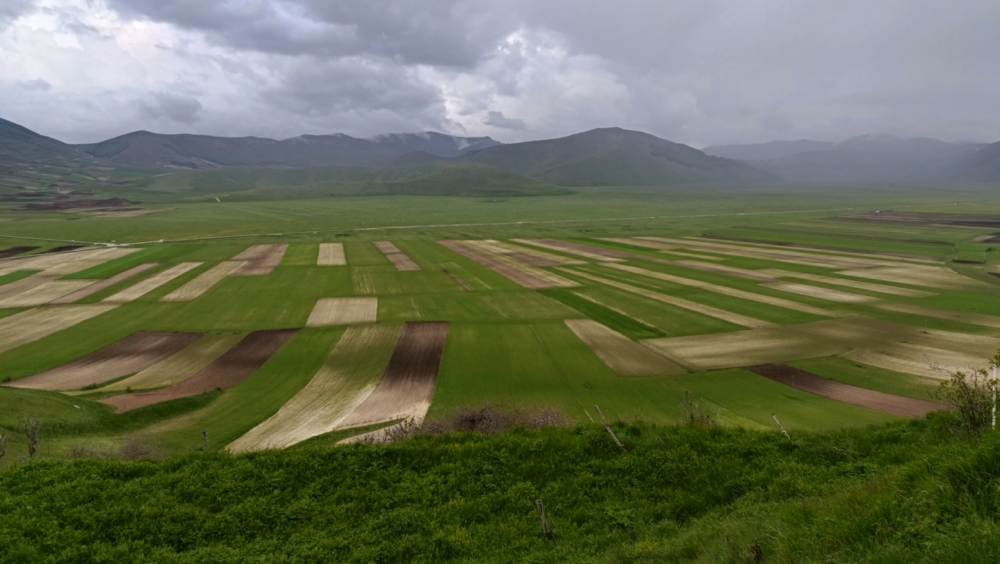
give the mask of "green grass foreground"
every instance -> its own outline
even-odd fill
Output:
[[[511,432],[491,437],[471,433],[411,439],[395,445],[296,450],[235,456],[210,453],[139,462],[41,459],[0,470],[0,562],[754,562],[750,547],[758,543],[766,562],[995,562],[1000,560],[1000,435],[993,433],[979,439],[957,439],[932,421],[916,421],[824,434],[793,434],[795,447],[778,432],[615,425],[628,451],[620,451],[599,426]],[[534,500],[543,499],[553,537],[544,539]]]

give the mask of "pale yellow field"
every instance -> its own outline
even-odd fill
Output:
[[[277,413],[226,447],[231,453],[287,447],[312,437],[332,431],[366,399],[371,395],[387,367],[402,328],[399,324],[382,324],[348,328],[322,367],[308,384],[280,408]]]
[[[695,370],[712,370],[827,356],[846,352],[849,348],[838,343],[818,341],[796,332],[793,328],[766,328],[731,333],[686,337],[647,340],[642,342]]]
[[[588,319],[575,319],[563,321],[607,366],[622,376],[650,376],[683,373],[684,369],[656,353],[599,323]]]
[[[0,286],[0,301],[33,289],[37,287],[54,281],[57,278],[37,273],[25,278]]]
[[[41,307],[29,310],[7,317],[0,319],[0,352],[4,352],[39,339],[87,320],[117,307],[113,305],[101,305],[76,305]]]
[[[113,248],[103,248],[83,249],[78,251],[30,256],[0,263],[0,275],[20,270],[42,270],[45,275],[59,277],[81,271],[127,255],[136,252],[141,249],[115,247]]]
[[[916,265],[895,266],[875,268],[842,270],[837,273],[841,275],[886,281],[911,285],[955,290],[984,287],[986,283],[963,276],[945,267]]]
[[[543,241],[523,239],[513,239],[512,241],[525,245],[530,245],[538,247],[562,252],[593,260],[602,261],[619,262],[623,259],[609,257],[594,253],[588,252],[584,250],[568,248],[563,247],[547,243]]]
[[[893,262],[878,260],[828,255],[820,253],[793,251],[769,248],[759,248],[689,239],[669,239],[654,237],[643,237],[627,239],[607,239],[611,241],[662,250],[669,252],[679,248],[741,257],[756,258],[798,264],[831,268],[866,268],[876,266],[897,265]]]
[[[523,262],[517,260],[505,254],[492,251],[490,245],[481,241],[468,240],[459,242],[488,256],[491,258],[510,267],[550,284],[555,287],[562,288],[578,287],[579,284],[550,272],[537,267],[531,266]]]
[[[928,347],[897,343],[890,346],[880,347],[874,350],[866,349],[858,349],[847,352],[841,356],[855,361],[886,369],[924,377],[942,380],[950,378],[953,373],[958,371],[969,372],[984,365],[983,359],[955,354]]]
[[[747,300],[826,317],[835,317],[838,313],[805,304],[728,287],[643,269],[621,264],[607,264],[606,267],[641,275],[682,285],[701,289],[720,294]]]
[[[738,325],[751,328],[761,328],[775,326],[772,323],[756,319],[682,299],[657,293],[620,282],[595,276],[582,272],[564,268],[563,270],[569,273],[616,288],[658,301]]]
[[[773,283],[765,283],[763,286],[774,289],[806,296],[843,303],[869,303],[878,301],[878,298],[815,286],[788,282],[775,282]]]
[[[102,391],[124,391],[129,388],[136,390],[160,388],[177,384],[194,375],[220,357],[245,337],[246,333],[214,333],[205,335],[176,354],[130,377],[101,388]]]
[[[988,327],[1000,328],[1000,317],[988,315],[940,309],[924,306],[908,304],[890,303],[881,303],[874,306],[881,309],[903,313],[941,319],[956,321]]]
[[[247,263],[246,261],[224,261],[211,268],[164,297],[159,301],[168,302],[182,302],[191,301],[199,297],[227,276]]]
[[[121,291],[103,300],[103,302],[110,303],[125,303],[135,300],[178,277],[203,264],[202,262],[185,262],[174,266]]]
[[[518,253],[531,256],[553,262],[559,265],[577,265],[584,264],[586,262],[542,251],[526,246],[514,245],[494,240],[485,240],[480,242],[485,245],[489,245],[493,253],[506,254]]]
[[[788,271],[777,269],[764,269],[757,272],[779,278],[793,278],[859,289],[881,293],[909,297],[927,297],[936,295],[932,293],[913,289],[891,286],[841,278]]]
[[[0,308],[10,308],[31,307],[45,304],[92,285],[98,281],[92,280],[52,280],[0,301]]]
[[[69,304],[101,291],[114,285],[130,277],[157,266],[157,263],[145,263],[118,274],[106,279],[98,281],[82,289],[52,301],[51,304]]]
[[[374,297],[355,297],[353,298],[323,298],[317,301],[306,323],[306,327],[317,327],[369,323],[375,323],[377,318],[378,298]]]
[[[347,264],[344,251],[344,247],[342,243],[321,243],[317,260],[317,266],[343,266]]]

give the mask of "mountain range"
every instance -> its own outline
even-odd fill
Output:
[[[903,138],[881,134],[872,134],[853,138],[837,143],[805,140],[793,141],[781,141],[759,144],[712,146],[704,149],[707,154],[738,160],[791,181],[808,182],[907,182],[952,181],[989,182],[1000,181],[1000,144],[954,144],[928,138]]]

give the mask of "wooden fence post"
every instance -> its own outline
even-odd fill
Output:
[[[624,449],[624,445],[619,441],[598,406],[595,405],[595,409],[599,415],[607,431],[615,443],[618,447]]]
[[[535,501],[537,511],[540,517],[541,522],[543,530],[543,534],[547,539],[550,535],[550,530],[545,516],[544,507],[541,499]]]

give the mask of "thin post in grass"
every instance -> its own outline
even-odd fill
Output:
[[[996,416],[997,394],[997,366],[995,363],[992,368],[993,369],[992,374],[992,425],[991,427],[994,431],[996,428]]]
[[[202,431],[202,439],[201,450],[203,451],[207,451],[208,447],[208,441],[207,428],[203,428]]]
[[[778,426],[781,431],[794,446],[794,442],[788,433],[781,424],[774,413],[772,413],[772,417],[776,422]]]
[[[595,405],[595,409],[599,415],[603,423],[605,428],[615,443],[619,448],[624,449],[625,447],[617,438],[603,414],[599,408],[599,407]]]
[[[536,508],[538,512],[541,522],[543,531],[543,535],[547,538],[551,535],[550,530],[545,515],[544,508],[542,500],[538,499],[540,500],[535,500]]]

